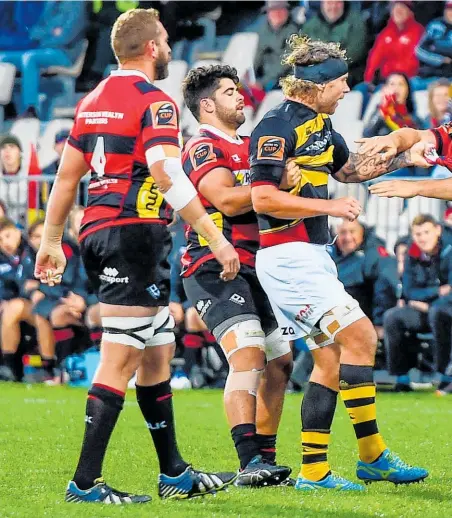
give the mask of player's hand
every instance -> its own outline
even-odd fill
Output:
[[[174,319],[177,325],[181,324],[183,322],[184,318],[184,310],[182,304],[175,302],[170,302],[169,305],[169,311],[171,315]]]
[[[393,158],[397,155],[397,147],[390,136],[376,136],[378,137],[366,138],[362,138],[354,141],[360,145],[357,151],[360,154],[365,154],[371,156],[373,156],[380,152],[382,161],[389,160]]]
[[[300,180],[302,176],[301,170],[299,166],[295,163],[295,159],[290,159],[286,161],[286,164],[281,181],[280,186],[281,189],[286,190],[296,186]]]
[[[360,203],[353,197],[345,197],[329,201],[329,210],[328,215],[334,217],[342,218],[346,219],[350,221],[354,221],[358,217],[362,210]]]
[[[62,278],[66,265],[67,261],[60,242],[58,245],[49,244],[43,241],[37,253],[34,273],[35,277],[41,281],[41,283],[51,286],[61,283]]]
[[[232,280],[236,277],[240,269],[240,263],[238,254],[233,246],[229,242],[227,245],[213,252],[218,262],[223,266],[223,270],[220,275],[220,277],[223,281],[227,281]]]
[[[390,198],[394,197],[407,198],[411,198],[419,194],[418,189],[417,181],[397,180],[392,181],[382,181],[369,186],[369,191],[373,194],[375,194],[380,197],[386,197]]]

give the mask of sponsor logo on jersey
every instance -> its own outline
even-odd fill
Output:
[[[152,103],[150,107],[152,118],[153,126],[155,129],[162,128],[177,128],[177,112],[175,106],[172,102],[168,101]]]
[[[212,144],[204,142],[199,144],[191,149],[189,153],[192,164],[195,171],[199,169],[206,164],[216,162],[217,160],[216,154],[214,152]]]
[[[146,290],[154,299],[158,299],[160,297],[161,293],[159,289],[156,285],[157,284],[153,284],[146,288]]]
[[[195,307],[199,314],[202,319],[212,304],[211,298],[207,300],[198,300]]]
[[[241,306],[245,303],[245,299],[241,296],[236,293],[234,293],[230,298],[229,300]]]
[[[109,267],[105,267],[103,270],[103,274],[99,275],[99,277],[101,280],[111,284],[116,283],[129,283],[129,277],[117,277],[119,273],[117,269]]]
[[[280,137],[272,136],[264,136],[259,138],[258,145],[257,159],[262,160],[271,160],[282,161],[284,157],[285,139]]]

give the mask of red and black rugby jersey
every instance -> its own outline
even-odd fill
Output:
[[[165,224],[172,219],[172,209],[165,201],[150,174],[145,155],[146,151],[157,145],[170,145],[180,147],[179,118],[177,106],[171,98],[151,83],[143,73],[133,70],[116,70],[78,103],[74,124],[69,139],[69,144],[82,152],[90,169],[91,178],[88,190],[88,200],[81,228],[81,239],[93,231],[110,226],[138,223],[156,223]]]
[[[184,148],[182,161],[184,170],[197,189],[200,181],[204,176],[217,168],[225,168],[230,170],[235,179],[235,185],[240,186],[250,184],[249,158],[249,137],[244,137],[235,139],[210,125],[200,125],[199,134],[190,139]],[[255,255],[259,245],[259,235],[256,215],[253,211],[240,215],[231,217],[223,214],[200,194],[198,194],[207,212],[216,225],[237,250],[243,264],[254,266],[255,262]],[[187,228],[187,250],[182,259],[183,275],[187,276],[194,272],[201,264],[214,257],[207,245],[207,242],[190,227]]]

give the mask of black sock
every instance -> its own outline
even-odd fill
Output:
[[[4,365],[10,369],[17,380],[21,379],[20,378],[18,371],[17,351],[16,353],[2,353]]]
[[[85,427],[85,433],[79,462],[73,479],[79,488],[83,490],[88,489],[93,486],[96,479],[101,477],[103,461],[109,440],[123,406],[124,400],[124,393],[100,384],[93,384],[88,393],[88,398],[86,406]]]
[[[235,445],[240,462],[241,469],[245,468],[248,463],[257,455],[260,455],[259,445],[256,436],[256,425],[251,423],[249,424],[241,424],[237,425],[231,429],[231,435]]]
[[[373,370],[373,366],[360,366],[356,365],[340,364],[340,385],[350,386],[374,384]]]
[[[180,474],[186,469],[188,465],[182,458],[179,452],[176,439],[170,380],[151,386],[136,386],[136,395],[140,408],[151,434],[159,460],[160,468],[160,472],[174,478]]]
[[[260,453],[265,461],[273,465],[276,465],[276,442],[277,436],[276,434],[272,435],[268,435],[256,434],[256,439],[258,443],[260,449]]]

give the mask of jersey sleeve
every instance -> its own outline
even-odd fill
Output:
[[[348,159],[350,153],[347,145],[342,135],[332,129],[332,141],[334,146],[333,153],[333,174],[336,173],[344,166]]]
[[[436,148],[438,155],[442,156],[446,153],[449,147],[450,143],[452,139],[452,123],[448,123],[431,130],[435,136],[436,142]]]
[[[150,149],[158,145],[162,146],[164,145],[175,146],[181,148],[178,108],[172,99],[167,96],[163,97],[161,96],[151,95],[144,109],[141,120],[141,136],[144,149],[145,152]]]
[[[75,110],[74,123],[69,134],[68,141],[69,145],[70,145],[81,152],[83,151],[79,138],[80,129],[79,128],[80,124],[78,116],[80,109],[81,100],[80,100]]]
[[[185,172],[196,188],[202,178],[214,169],[220,167],[230,169],[228,155],[227,151],[223,148],[215,141],[208,139],[198,140],[192,144],[189,142],[184,151],[182,159],[183,167]]]
[[[287,159],[292,156],[295,148],[295,132],[293,127],[287,121],[273,117],[261,121],[251,134],[250,147],[251,185],[253,187],[261,185],[273,185],[279,187],[282,177]]]

